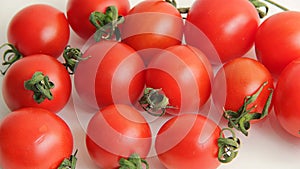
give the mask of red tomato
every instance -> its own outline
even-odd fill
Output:
[[[38,108],[22,108],[12,112],[2,119],[0,126],[0,166],[4,169],[10,169],[14,168],[23,169],[33,168],[56,169],[65,158],[69,158],[73,149],[73,139],[71,131],[65,122],[59,117],[53,113],[47,110]]]
[[[153,58],[150,62],[146,71],[146,86],[151,88],[158,89],[162,89],[163,93],[169,98],[169,105],[175,107],[174,109],[168,109],[167,112],[173,114],[183,113],[190,112],[198,112],[200,107],[204,105],[207,101],[210,96],[211,92],[211,87],[212,69],[207,59],[203,53],[197,49],[191,46],[183,45],[177,45],[167,48],[166,50],[155,56]]]
[[[229,4],[227,0],[196,0],[190,8],[187,18],[185,33],[187,44],[196,46],[204,52],[212,63],[217,64],[228,61],[235,58],[240,57],[250,50],[253,45],[256,33],[259,23],[259,16],[254,6],[248,0],[232,0]]]
[[[71,26],[75,33],[85,40],[89,38],[95,33],[96,29],[90,22],[89,19],[91,13],[95,11],[101,12],[105,12],[105,11],[108,6],[115,6],[118,10],[119,15],[123,16],[127,15],[128,11],[129,11],[130,5],[128,0],[68,0],[67,9],[67,15],[70,26]]]
[[[277,118],[281,126],[289,133],[297,137],[300,137],[299,131],[300,129],[300,104],[298,104],[298,103],[300,99],[299,93],[300,87],[300,81],[299,77],[300,69],[300,59],[296,59],[289,64],[283,70],[278,79],[278,80],[275,91],[274,92],[274,110]]]
[[[289,63],[300,56],[300,48],[298,39],[300,38],[300,12],[290,11],[286,12],[282,12],[271,16],[262,23],[259,27],[256,35],[255,44],[255,48],[258,60],[262,62],[269,70],[274,76],[274,77],[278,77],[280,73],[284,68]]]
[[[215,106],[222,112],[223,108],[226,110],[238,111],[243,104],[246,96],[251,96],[266,82],[268,83],[263,89],[259,96],[256,100],[252,105],[258,105],[252,112],[262,112],[262,111],[271,92],[269,88],[274,89],[273,80],[271,75],[267,68],[256,60],[248,58],[238,58],[230,61],[224,64],[218,71],[215,77],[213,85],[212,94]]]
[[[135,50],[123,43],[114,41],[101,41],[89,47],[83,55],[83,58],[90,57],[83,61],[79,62],[78,66],[77,66],[74,79],[76,90],[81,100],[82,100],[89,105],[96,108],[106,106],[115,103],[132,104],[136,102],[140,95],[144,87],[144,65],[142,60]]]
[[[53,7],[48,5],[40,4],[35,4],[27,7],[18,12],[12,19],[9,25],[7,34],[8,42],[13,44],[19,51],[23,56],[26,56],[36,54],[45,54],[50,55],[54,57],[59,57],[63,51],[69,40],[70,32],[69,25],[64,13]]]
[[[149,0],[147,1],[143,1],[139,3],[130,10],[128,14],[125,18],[125,22],[121,25],[121,31],[122,41],[132,47],[137,51],[142,50],[146,50],[146,51],[142,51],[144,56],[146,63],[155,51],[156,53],[156,48],[160,49],[164,49],[171,46],[181,44],[183,33],[183,21],[181,16],[177,9],[174,6],[167,2],[162,0]],[[151,50],[147,51],[146,49]]]
[[[155,148],[158,155],[159,159],[166,168],[171,169],[181,169],[185,168],[192,169],[197,169],[202,168],[209,169],[213,169],[217,168],[220,164],[217,157],[218,153],[218,149],[217,140],[219,138],[221,130],[217,124],[212,121],[201,115],[191,114],[186,114],[178,116],[172,118],[168,121],[159,129],[155,142]]]
[[[139,154],[141,158],[145,158],[149,152],[151,145],[151,140],[152,140],[150,127],[142,115],[137,110],[132,107],[125,105],[111,105],[102,109],[97,113],[93,116],[88,125],[87,131],[86,142],[87,149],[92,159],[99,167],[107,169],[117,168],[119,166],[118,161],[122,158],[126,158],[135,153]]]
[[[51,56],[47,55],[39,54],[27,56],[19,60],[12,65],[8,70],[5,75],[3,79],[2,93],[5,102],[9,108],[9,109],[14,110],[24,107],[37,107],[47,109],[51,111],[56,113],[64,107],[68,101],[71,93],[71,80],[67,70],[59,61]],[[32,78],[36,72],[41,72],[44,76],[48,76],[50,82],[54,83],[54,87],[50,89],[52,96],[51,100],[45,98],[41,103],[36,102],[34,98],[34,91],[26,89],[24,83]],[[45,82],[40,82],[41,85]]]

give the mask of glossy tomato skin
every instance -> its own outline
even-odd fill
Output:
[[[115,105],[110,105],[102,109],[93,116],[90,121],[88,125],[86,139],[86,144],[89,154],[92,159],[99,167],[107,169],[117,168],[119,166],[118,162],[120,158],[124,157],[128,158],[131,154],[135,153],[139,154],[141,158],[145,158],[148,154],[151,146],[151,140],[152,140],[150,127],[145,118],[141,115],[139,111],[128,105],[117,104]]]
[[[26,56],[36,54],[45,54],[50,55],[56,58],[60,56],[67,44],[69,40],[70,33],[69,24],[63,12],[51,6],[43,4],[36,4],[24,8],[15,15],[10,22],[7,34],[8,42],[16,46],[16,47],[23,56]]]
[[[151,59],[146,71],[146,86],[152,88],[157,89],[161,89],[164,93],[169,99],[169,105],[177,108],[173,109],[168,109],[167,112],[171,114],[188,113],[194,113],[199,111],[201,107],[205,104],[210,96],[211,92],[212,68],[209,62],[204,54],[196,48],[191,46],[185,45],[176,45],[166,49]]]
[[[218,151],[217,138],[218,140],[221,131],[220,127],[214,122],[201,115],[193,114],[186,114],[182,115],[176,116],[168,120],[159,130],[155,142],[155,148],[159,159],[166,168],[171,169],[180,169],[184,168],[195,169],[203,168],[208,169],[213,169],[217,168],[220,164],[217,157]]]
[[[13,169],[11,168],[26,169],[39,168],[56,169],[60,164],[64,158],[68,158],[71,154],[73,149],[73,139],[71,131],[66,123],[54,113],[44,109],[28,107],[16,110],[12,112],[2,119],[0,126],[0,167],[4,169]]]
[[[76,90],[81,100],[83,100],[88,105],[97,109],[108,105],[117,103],[128,104],[134,104],[139,97],[145,85],[144,72],[145,67],[143,61],[134,49],[123,43],[114,41],[101,41],[89,47],[84,54],[83,57],[89,57],[89,58],[79,63],[76,70],[74,80]]]
[[[277,79],[280,73],[285,67],[289,63],[300,56],[300,48],[298,39],[300,38],[300,12],[292,11],[282,12],[271,16],[267,19],[259,26],[256,37],[255,42],[255,49],[258,60],[264,64]]]
[[[71,80],[67,70],[58,60],[51,56],[47,55],[39,54],[24,57],[13,64],[8,70],[5,75],[3,79],[2,92],[4,101],[10,110],[15,110],[24,107],[36,107],[43,108],[55,113],[59,112],[68,102],[71,94]],[[54,88],[50,89],[53,96],[52,100],[45,99],[42,103],[37,103],[33,98],[33,91],[27,90],[24,86],[24,82],[31,79],[35,72],[42,72],[46,76],[48,76],[50,81],[54,83]]]
[[[300,125],[300,106],[297,102],[300,100],[299,95],[300,83],[299,79],[300,67],[300,60],[298,58],[290,63],[283,70],[278,79],[274,94],[274,109],[275,113],[280,125],[289,133],[297,137],[300,137],[299,133]]]
[[[256,60],[249,58],[245,58],[243,57],[234,59],[224,64],[218,71],[214,79],[212,93],[212,97],[216,106],[221,113],[223,109],[228,110],[236,111],[243,105],[245,97],[252,95],[261,87],[264,82],[268,82],[257,99],[252,105],[256,104],[258,106],[252,111],[258,112],[262,112],[264,106],[269,96],[271,91],[270,89],[274,89],[273,79],[270,73],[266,67],[262,64]]]
[[[68,0],[67,7],[67,17],[70,25],[74,32],[82,38],[86,40],[92,36],[95,33],[96,29],[90,22],[89,19],[91,13],[95,11],[101,12],[105,12],[106,8],[109,6],[115,6],[118,10],[119,15],[124,16],[126,16],[130,8],[130,5],[128,0],[121,0],[123,1],[117,0]]]
[[[213,64],[219,64],[244,55],[250,50],[253,45],[256,33],[259,23],[259,17],[255,8],[249,1],[241,0],[234,0],[229,3],[225,0],[196,0],[192,5],[189,11],[185,28],[185,35],[187,44],[193,45],[202,50]]]
[[[123,42],[134,48],[134,49],[144,54],[143,58],[146,62],[149,61],[149,55],[153,55],[157,50],[155,49],[164,49],[171,46],[181,44],[182,39],[183,35],[183,21],[181,16],[177,9],[172,5],[166,1],[158,0],[151,0],[149,1],[143,1],[134,6],[129,12],[125,18],[125,22],[122,24],[121,29],[122,42]]]

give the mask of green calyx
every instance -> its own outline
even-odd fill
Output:
[[[260,18],[263,18],[268,14],[269,8],[267,4],[259,0],[249,0],[254,6],[256,9],[258,13]],[[284,11],[288,11],[288,9],[281,5],[271,0],[264,0],[264,1],[273,5],[279,8]],[[263,8],[264,10],[261,9]]]
[[[2,45],[1,44],[0,49],[1,49],[5,47],[9,47],[8,48],[3,54],[3,61],[2,65],[5,66],[7,66],[5,70],[0,72],[2,75],[6,75],[5,74],[11,65],[17,61],[18,60],[22,58],[23,56],[17,49],[14,45],[9,43],[6,43]]]
[[[131,155],[128,159],[122,158],[119,160],[119,165],[120,165],[119,169],[143,169],[143,165],[144,167],[145,165],[146,169],[149,169],[149,165],[147,161],[141,158],[138,154],[135,153]]]
[[[63,57],[65,61],[65,63],[63,64],[66,68],[68,70],[69,74],[74,74],[77,66],[80,61],[88,59],[90,57],[84,58],[82,58],[83,53],[82,53],[80,49],[76,48],[72,48],[68,45],[69,46],[66,46],[64,51],[63,53]]]
[[[30,90],[34,92],[33,97],[33,98],[38,104],[42,103],[45,99],[52,100],[53,98],[53,96],[50,90],[54,88],[54,83],[50,81],[48,76],[44,76],[42,72],[35,72],[32,77],[32,78],[24,82],[24,85],[25,89]]]
[[[250,121],[264,118],[268,113],[272,98],[273,93],[273,89],[269,89],[270,93],[267,100],[265,104],[262,112],[254,112],[252,111],[256,108],[256,104],[251,107],[247,106],[249,105],[256,101],[256,100],[262,91],[264,87],[268,84],[268,82],[264,82],[258,90],[253,95],[245,97],[244,99],[244,103],[237,112],[230,110],[224,110],[224,118],[228,120],[228,127],[237,129],[247,136],[248,134],[248,130],[250,127]]]
[[[146,88],[142,97],[140,98],[139,103],[145,111],[154,116],[163,116],[168,108],[176,108],[174,107],[169,105],[169,100],[167,96],[162,93],[162,89],[160,89]]]
[[[68,158],[65,158],[57,169],[75,169],[77,161],[77,157],[76,157],[78,150],[76,150],[75,153]]]
[[[236,137],[234,132],[232,129],[228,128],[223,128],[221,132],[217,142],[218,142],[218,148],[219,146],[218,155],[218,160],[223,163],[227,163],[230,162],[237,156],[239,147],[240,147],[240,140]],[[232,136],[225,138],[223,135],[226,130],[230,132]]]
[[[96,12],[92,12],[89,19],[90,21],[96,28],[97,29],[94,35],[94,38],[96,42],[97,42],[103,39],[105,40],[109,40],[113,38],[114,38],[115,35],[116,40],[120,40],[121,36],[120,31],[118,27],[118,25],[124,22],[124,17],[120,16],[119,17],[118,10],[115,6],[110,6],[106,9],[105,13],[94,11]]]

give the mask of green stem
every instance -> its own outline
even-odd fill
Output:
[[[65,158],[58,168],[56,169],[75,169],[76,167],[77,159],[76,155],[77,155],[78,150],[76,150],[75,153],[68,158]]]
[[[96,27],[96,31],[94,35],[94,38],[96,42],[97,42],[103,39],[106,40],[112,39],[114,36],[115,35],[116,40],[120,40],[121,37],[119,27],[118,29],[118,25],[124,22],[124,17],[118,15],[118,9],[114,6],[110,6],[106,9],[105,13],[94,11],[96,12],[92,12],[89,19],[92,24]]]
[[[69,74],[74,74],[75,72],[75,70],[77,66],[80,61],[88,59],[90,57],[82,58],[82,54],[83,55],[80,49],[76,48],[71,48],[68,44],[65,49],[63,53],[63,57],[65,61],[65,63],[63,64],[66,68],[68,70]]]
[[[263,0],[275,6],[284,11],[288,11],[289,9],[271,0]]]
[[[154,116],[163,116],[168,108],[171,108],[176,109],[176,107],[170,106],[168,97],[161,92],[163,90],[161,89],[146,88],[142,97],[140,98],[139,103],[145,111]],[[159,113],[160,112],[162,113]]]
[[[120,166],[119,169],[143,169],[143,163],[146,167],[146,169],[149,169],[149,165],[147,161],[143,159],[136,153],[132,154],[128,159],[123,158],[122,157],[119,161]]]
[[[32,77],[32,78],[24,82],[24,85],[25,89],[33,91],[33,98],[38,104],[42,103],[45,99],[52,100],[53,98],[53,96],[50,90],[54,88],[54,83],[50,81],[48,76],[44,76],[42,72],[35,72]]]
[[[2,45],[1,44],[0,49],[1,49],[5,47],[6,47],[10,48],[6,50],[3,55],[3,61],[2,65],[5,66],[7,66],[5,70],[0,72],[2,75],[6,75],[5,74],[11,65],[17,61],[18,60],[22,58],[23,56],[17,49],[13,44],[9,43],[6,43]]]
[[[220,133],[220,137],[218,139],[218,148],[219,146],[218,153],[218,160],[223,163],[227,163],[230,162],[237,156],[239,147],[240,147],[240,141],[236,136],[233,130],[229,128],[223,128]],[[231,136],[226,138],[224,136],[224,131],[228,130],[231,134]]]

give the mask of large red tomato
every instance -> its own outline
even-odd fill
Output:
[[[73,148],[73,139],[71,131],[65,122],[59,117],[52,112],[44,109],[36,108],[24,108],[13,111],[1,120],[0,129],[0,166],[4,169],[26,169],[30,168],[49,169],[56,169],[64,159],[69,157],[71,155]]]
[[[212,121],[201,115],[193,114],[186,114],[184,115],[176,116],[172,118],[168,121],[159,129],[155,142],[155,148],[159,159],[166,168],[171,169],[181,169],[185,168],[192,169],[197,169],[201,168],[206,169],[213,169],[217,168],[221,164],[218,160],[218,144],[217,142],[220,135],[221,130],[217,124]]]
[[[280,73],[285,67],[289,63],[300,56],[300,47],[298,39],[300,38],[300,12],[292,11],[282,12],[271,16],[262,23],[259,27],[256,35],[255,44],[255,48],[258,60],[262,62],[269,70],[274,76],[274,77],[278,77]]]
[[[183,34],[183,21],[181,15],[175,7],[169,3],[163,0],[151,0],[149,1],[143,1],[139,3],[130,10],[128,14],[125,18],[125,22],[121,25],[121,31],[122,41],[132,47],[136,50],[141,52],[146,62],[147,62],[156,51],[156,49],[164,49],[171,46],[180,44],[182,40]]]
[[[204,54],[196,48],[191,46],[183,45],[175,45],[164,50],[164,51],[153,57],[148,66],[146,72],[146,87],[156,89],[161,89],[162,91],[169,100],[169,106],[172,106],[173,108],[167,110],[168,113],[174,114],[192,112],[198,112],[200,108],[205,104],[210,96],[211,92],[211,88],[212,68],[210,64]]]
[[[139,97],[144,87],[144,64],[142,60],[135,50],[123,43],[114,41],[101,41],[89,47],[83,55],[84,60],[79,63],[76,69],[74,80],[76,90],[81,100],[82,100],[89,105],[96,108],[110,105],[115,103],[134,104]]]
[[[259,23],[259,16],[254,6],[248,0],[232,0],[229,2],[226,0],[196,0],[191,7],[188,14],[186,22],[185,33],[187,44],[196,46],[204,52],[212,63],[217,64],[221,62],[225,62],[234,58],[240,57],[250,50],[253,45],[256,33]]]
[[[51,56],[47,55],[39,54],[24,57],[16,62],[9,68],[4,77],[3,80],[2,90],[3,98],[9,109],[14,110],[24,107],[37,107],[47,109],[55,113],[59,111],[65,106],[69,99],[71,94],[71,80],[68,72],[64,66],[55,58]],[[28,81],[34,79],[30,83]]]
[[[251,104],[249,104],[248,109],[252,105],[256,105],[257,107],[251,111],[254,112],[262,112],[272,90],[269,90],[274,88],[273,84],[273,80],[271,75],[267,68],[262,64],[256,60],[249,58],[245,58],[243,57],[234,59],[224,64],[218,71],[214,79],[212,93],[213,100],[215,105],[222,114],[223,109],[237,112],[241,107],[244,103],[245,98],[254,94],[264,85],[263,89],[256,100]]]
[[[129,11],[130,5],[128,0],[68,0],[67,7],[67,15],[69,23],[71,27],[74,31],[78,35],[85,40],[89,38],[95,33],[96,29],[89,20],[90,14],[95,11],[104,13],[107,7],[110,6],[115,6],[118,10],[119,15],[123,16],[127,15],[128,11]]]
[[[9,43],[13,44],[19,51],[23,56],[26,56],[34,54],[46,54],[55,57],[59,57],[68,43],[70,34],[69,24],[63,12],[51,6],[43,4],[37,4],[26,7],[20,11],[14,16],[10,22],[8,29],[7,35]]]
[[[300,137],[299,131],[300,127],[300,104],[298,104],[298,103],[300,99],[299,93],[300,87],[300,81],[299,77],[300,69],[300,59],[296,59],[289,64],[283,70],[278,79],[274,94],[274,110],[278,120],[281,126],[289,133],[297,137]]]
[[[150,127],[142,115],[137,110],[132,107],[125,105],[118,104],[120,105],[111,105],[106,107],[102,109],[93,116],[88,125],[86,140],[86,144],[88,152],[92,159],[96,164],[102,168],[109,169],[117,168],[119,166],[118,161],[122,158],[127,158],[131,155],[135,153],[144,158],[148,155],[151,145],[152,140]]]

